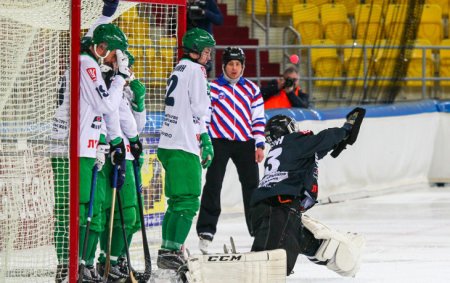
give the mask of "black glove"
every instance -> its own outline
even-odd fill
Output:
[[[347,131],[347,135],[349,135],[351,132],[359,113],[357,112],[353,112],[355,113],[349,113],[349,115],[347,117],[346,121],[343,126],[342,128],[343,128]]]
[[[131,153],[133,156],[135,160],[139,160],[140,157],[143,150],[143,147],[141,142],[139,139],[139,137],[137,137],[136,141],[130,141],[130,149]]]
[[[125,147],[122,139],[119,144],[115,145],[111,144],[110,149],[111,157],[111,161],[113,165],[117,165],[121,164],[124,159],[125,161]]]
[[[126,160],[124,159],[118,166],[117,179],[116,188],[119,192],[121,189],[125,181],[126,173]],[[111,183],[114,184],[114,179],[113,181],[114,175],[114,169],[111,174]]]
[[[102,11],[102,15],[105,16],[109,17],[113,16],[118,6],[119,2],[119,0],[103,0],[104,4]]]

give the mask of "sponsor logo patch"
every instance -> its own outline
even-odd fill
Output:
[[[95,82],[97,80],[96,69],[94,68],[90,68],[86,69],[86,70],[91,79]]]

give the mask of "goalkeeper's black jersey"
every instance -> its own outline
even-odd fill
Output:
[[[268,154],[264,164],[265,172],[257,190],[253,193],[251,204],[254,204],[264,199],[279,195],[288,195],[296,197],[302,197],[304,190],[312,191],[316,194],[318,189],[317,185],[318,171],[318,166],[317,161],[322,158],[340,142],[346,137],[346,131],[342,128],[331,128],[322,131],[315,135],[311,132],[298,132],[289,134],[282,137],[275,141]]]

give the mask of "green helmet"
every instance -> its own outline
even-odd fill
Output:
[[[122,51],[126,50],[128,46],[128,41],[126,36],[121,29],[117,26],[113,24],[100,24],[94,31],[92,41],[93,44],[98,44],[104,42],[108,43],[107,50],[111,50],[110,51],[118,49]]]
[[[194,52],[199,54],[202,52],[204,48],[210,47],[214,47],[216,43],[212,35],[210,34],[206,31],[202,29],[198,28],[194,28],[189,30],[184,34],[182,41],[183,47],[187,52]]]

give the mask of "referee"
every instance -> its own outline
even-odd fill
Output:
[[[236,166],[242,190],[245,214],[247,226],[250,232],[249,205],[251,196],[259,182],[259,174],[258,163],[264,159],[264,130],[266,121],[264,115],[264,103],[258,85],[243,77],[245,65],[245,54],[241,48],[229,47],[223,52],[222,59],[223,74],[211,83],[212,116],[208,130],[212,140],[215,156],[206,174],[206,181],[202,194],[200,209],[197,225],[197,233],[200,239],[199,247],[202,252],[206,254],[216,232],[216,227],[221,211],[221,201],[220,201],[222,185],[228,161],[231,159]]]

